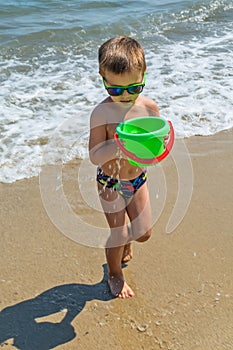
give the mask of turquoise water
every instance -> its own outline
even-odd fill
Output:
[[[233,46],[233,1],[226,0],[174,1],[54,1],[4,1],[0,0],[0,81],[1,85],[0,98],[1,111],[0,116],[0,181],[8,182],[38,174],[45,147],[58,126],[62,140],[57,147],[61,154],[69,147],[68,159],[75,156],[86,157],[89,117],[94,106],[106,96],[98,73],[97,56],[98,47],[108,38],[118,35],[128,35],[137,39],[144,47],[148,65],[147,84],[143,93],[157,101],[162,115],[172,121],[175,128],[177,137],[189,137],[193,135],[208,135],[233,126],[232,106],[233,96],[232,78]],[[73,131],[59,126],[74,118],[76,127]]]

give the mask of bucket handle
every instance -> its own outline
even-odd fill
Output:
[[[170,133],[169,140],[164,151],[160,156],[148,159],[140,158],[138,157],[133,153],[127,150],[123,145],[119,139],[119,137],[117,133],[114,134],[114,138],[118,146],[123,152],[125,155],[134,161],[138,163],[147,164],[151,165],[161,161],[162,160],[168,155],[172,148],[174,143],[174,129],[171,122],[169,120],[168,122],[170,126]]]

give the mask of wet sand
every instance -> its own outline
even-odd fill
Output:
[[[191,202],[181,223],[170,234],[166,234],[166,227],[177,197],[178,185],[177,169],[172,158],[167,158],[162,165],[167,190],[164,207],[153,228],[153,237],[144,244],[133,243],[134,256],[124,269],[126,280],[134,290],[135,297],[127,300],[113,299],[109,293],[106,281],[106,266],[103,248],[91,247],[79,244],[68,238],[55,227],[47,214],[42,202],[38,177],[27,179],[11,184],[0,184],[1,201],[0,206],[1,231],[0,240],[1,251],[0,260],[1,271],[0,284],[0,341],[2,349],[42,350],[49,349],[122,349],[221,350],[233,348],[233,229],[232,221],[233,194],[233,129],[208,137],[194,137],[184,141],[190,154],[194,178]],[[105,221],[102,213],[90,207],[85,207],[80,201],[77,190],[77,170],[79,163],[75,161],[64,168],[64,192],[69,198],[73,211],[93,226],[104,227]],[[94,185],[94,181],[90,181],[90,190]],[[82,232],[84,238],[89,232]]]

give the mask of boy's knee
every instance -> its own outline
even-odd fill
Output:
[[[148,240],[151,236],[152,232],[151,228],[150,231],[149,229],[146,233],[136,240],[138,242],[144,242]]]

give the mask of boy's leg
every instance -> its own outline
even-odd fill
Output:
[[[125,244],[122,257],[122,263],[126,263],[130,261],[131,260],[133,256],[132,244],[131,242],[126,244]]]
[[[110,289],[113,295],[122,298],[124,298],[135,295],[131,289],[124,280],[123,275],[121,263],[124,250],[124,246],[127,241],[128,243],[128,231],[126,223],[126,217],[125,202],[123,198],[118,193],[114,192],[107,188],[104,191],[102,186],[98,185],[100,200],[105,213],[106,218],[108,222],[111,232],[107,245],[106,252],[106,257],[108,266],[109,274],[109,279],[108,281]]]
[[[128,225],[129,235],[131,239],[133,238],[139,242],[144,242],[150,237],[152,224],[151,223],[151,210],[147,185],[141,187],[140,191],[133,196],[137,196],[131,199],[129,204],[127,206],[127,212],[131,221],[133,221],[133,225],[134,234],[132,237],[131,225]],[[132,246],[132,242],[128,242],[124,247],[122,262],[127,262],[132,259],[133,255]]]
[[[152,231],[152,222],[151,207],[149,198],[149,194],[146,182],[143,186],[138,189],[138,190],[129,202],[126,209],[130,220],[131,228],[131,234],[133,239],[139,242],[143,242],[149,239],[151,235]]]

